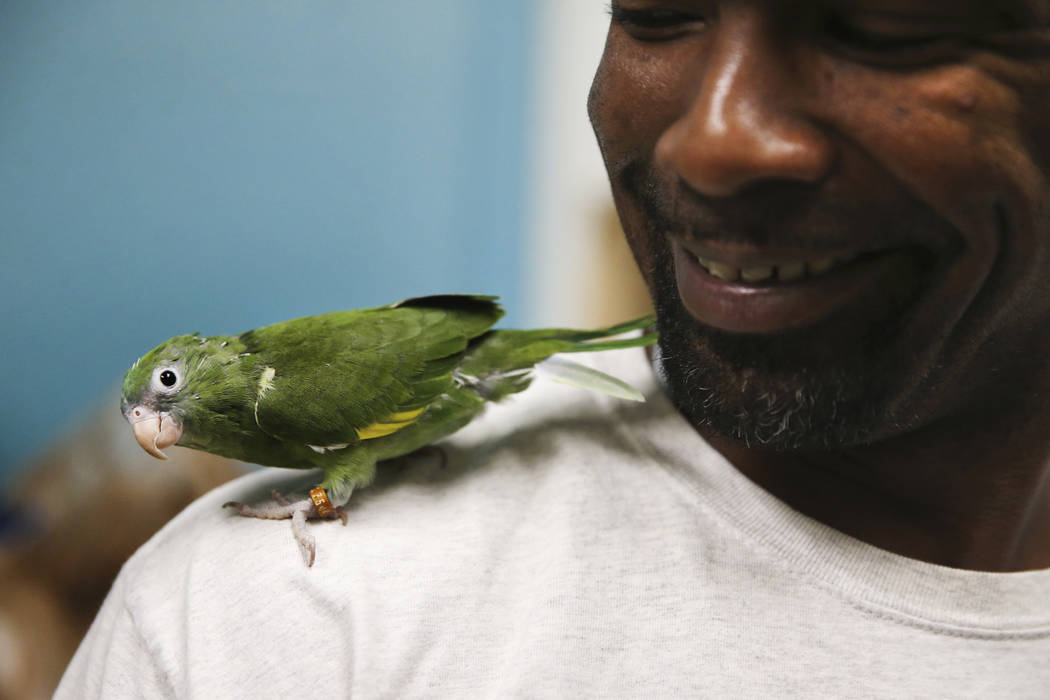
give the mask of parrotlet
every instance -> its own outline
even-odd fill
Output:
[[[314,564],[316,545],[305,524],[308,518],[347,518],[342,508],[354,489],[372,481],[377,463],[417,451],[461,429],[481,413],[487,404],[527,389],[540,362],[557,380],[629,399],[641,400],[639,392],[613,377],[552,355],[643,346],[656,342],[656,333],[614,338],[655,323],[652,315],[598,330],[545,329],[533,330],[492,330],[504,313],[494,296],[444,295],[410,299],[386,306],[334,312],[290,320],[232,336],[183,335],[172,338],[141,357],[125,375],[120,406],[140,445],[152,456],[164,459],[163,449],[176,444],[260,465],[322,469],[323,480],[307,499],[291,501],[274,491],[274,503],[257,506],[227,503],[243,516],[292,520],[292,531],[306,565]]]

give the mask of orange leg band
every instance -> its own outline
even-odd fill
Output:
[[[333,513],[334,509],[327,495],[325,489],[319,487],[311,490],[309,495],[314,505],[319,517],[327,517]]]

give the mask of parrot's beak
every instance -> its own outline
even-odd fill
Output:
[[[133,406],[127,413],[127,417],[132,426],[136,440],[147,453],[159,459],[168,459],[161,450],[177,443],[182,433],[182,427],[176,418],[169,413],[159,413],[144,406]]]

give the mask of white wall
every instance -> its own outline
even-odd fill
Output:
[[[612,205],[602,160],[586,114],[587,93],[601,54],[608,25],[607,4],[598,0],[540,0],[534,42],[535,79],[530,131],[532,150],[527,156],[526,234],[527,249],[524,291],[531,313],[529,323],[540,325],[586,325],[592,319],[586,282],[596,276],[594,248],[603,213]]]

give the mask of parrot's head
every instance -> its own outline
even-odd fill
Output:
[[[192,415],[201,399],[201,387],[210,372],[219,341],[195,335],[185,335],[172,338],[141,357],[127,372],[124,379],[121,398],[121,411],[131,425],[137,442],[151,455],[160,459],[166,459],[163,449],[178,443],[183,437],[187,417]]]

